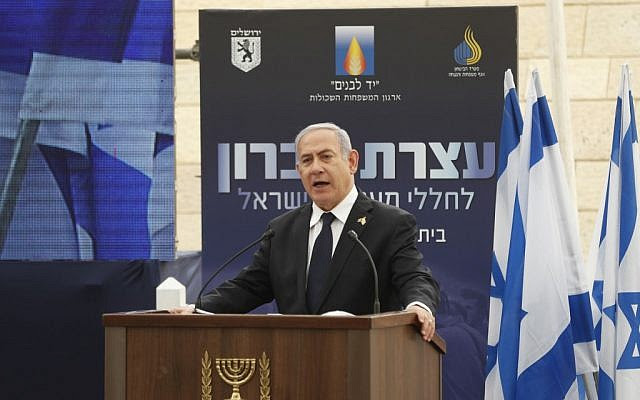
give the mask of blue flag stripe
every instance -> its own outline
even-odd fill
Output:
[[[532,131],[531,146],[530,167],[532,167],[543,158],[543,148],[553,145],[557,143],[557,138],[551,117],[546,97],[539,97],[533,106],[532,113]]]
[[[638,140],[637,130],[636,126],[635,113],[633,97],[630,92],[629,94],[630,114],[631,121],[630,119],[630,128],[632,136],[632,142],[637,144]]]
[[[623,138],[620,156],[621,189],[620,210],[620,240],[619,261],[621,262],[630,244],[633,233],[635,229],[637,212],[637,206],[633,153],[632,145],[635,134],[634,130],[635,126],[630,125]]]
[[[605,200],[604,209],[602,217],[601,229],[600,236],[599,244],[602,244],[607,232],[608,207],[609,205],[609,195],[610,185],[611,167],[610,165],[607,177],[607,185],[605,195]]]
[[[556,144],[558,141],[556,133],[554,128],[550,111],[546,97],[539,97],[537,100],[538,111],[539,115],[539,120],[542,137],[543,146],[547,147]]]
[[[593,318],[590,309],[590,304],[589,293],[586,292],[581,294],[569,296],[569,303],[571,319],[571,323],[573,339],[573,343],[581,343],[595,340],[595,335],[593,329]]]
[[[620,97],[617,97],[616,108],[614,122],[613,136],[611,156],[611,161],[619,167],[620,149],[620,133],[621,129],[622,107],[622,101]]]
[[[155,62],[171,65],[173,62],[173,25],[172,4],[172,0],[140,0],[136,15],[132,26],[124,56],[125,59]]]
[[[503,307],[499,340],[498,356],[497,356],[500,367],[500,375],[502,383],[504,397],[506,400],[515,399],[519,353],[520,324],[522,317],[522,296],[524,268],[525,234],[518,195],[516,194],[513,216],[512,232],[511,232],[507,272],[503,303]]]
[[[498,164],[498,170],[497,177],[499,178],[506,168],[509,154],[516,148],[519,143],[523,126],[523,122],[517,96],[515,89],[510,89],[505,99],[500,137],[500,146]]]
[[[31,0],[27,1],[6,1],[0,7],[0,48],[10,50],[6,53],[0,52],[0,69],[25,75],[29,72],[32,52],[40,52],[79,58],[117,62],[122,60],[130,29],[138,2],[134,0]]]
[[[613,380],[600,368],[598,375],[598,400],[615,400],[615,388]]]
[[[529,167],[532,167],[543,158],[543,146],[539,114],[539,102],[537,102],[533,105],[532,112],[531,142],[530,149],[530,162]]]
[[[497,362],[497,354],[498,348],[499,347],[495,346],[488,345],[487,350],[487,359],[485,369],[485,378],[495,366]]]
[[[96,214],[102,217],[96,221],[96,245],[95,254],[97,259],[114,260],[123,260],[137,258],[148,258],[150,254],[150,243],[147,213],[147,208],[151,179],[139,171],[93,145],[91,153],[93,164],[94,205]],[[122,237],[132,238],[124,244]]]
[[[575,371],[575,361],[573,352],[571,331],[568,326],[558,339],[553,348],[537,361],[522,372],[518,380],[517,387],[517,400],[539,399],[541,400],[554,399],[563,399],[576,378]]]

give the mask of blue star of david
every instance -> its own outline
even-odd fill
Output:
[[[637,349],[640,353],[640,292],[624,292],[618,294],[618,302],[620,309],[630,325],[630,334],[629,339],[621,355],[617,368],[620,369],[640,369],[640,355],[634,356],[634,350]],[[636,307],[634,312],[633,304]]]

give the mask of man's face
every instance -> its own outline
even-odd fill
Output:
[[[304,188],[314,202],[322,209],[326,211],[330,210],[346,197],[354,183],[354,175],[357,169],[359,155],[356,150],[351,150],[346,161],[342,156],[337,136],[333,131],[326,129],[318,129],[305,134],[299,142],[297,148],[299,159],[296,166],[301,178]]]

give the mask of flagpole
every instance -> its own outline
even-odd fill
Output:
[[[556,131],[560,139],[559,142],[572,203],[576,205],[575,161],[574,156],[572,131],[570,115],[570,97],[568,93],[567,72],[566,35],[564,19],[563,0],[546,0],[546,6],[548,18],[548,32],[550,51],[550,58],[553,94],[553,100],[552,105],[556,127]]]
[[[598,373],[594,372],[593,373],[589,373],[582,375],[584,380],[585,386],[585,391],[587,399],[598,399],[597,392],[596,377]]]
[[[31,151],[31,149],[36,137],[40,121],[27,119],[20,121],[18,133],[14,147],[13,155],[11,161],[0,197],[0,256],[2,253],[6,238],[13,216],[13,215]]]

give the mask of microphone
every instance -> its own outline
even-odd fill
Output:
[[[195,305],[196,310],[201,307],[201,301],[203,293],[206,288],[213,279],[221,272],[233,261],[252,247],[260,241],[269,239],[273,237],[276,233],[269,227],[261,236],[261,237],[255,240],[239,251],[223,263],[211,276],[202,287],[202,288],[198,294],[197,299]]]
[[[347,234],[350,238],[360,245],[368,257],[374,278],[374,305],[373,303],[374,310],[373,314],[379,314],[380,312],[379,290],[378,285],[378,276],[375,264],[367,247],[362,243],[358,237],[357,233],[353,230],[348,230]]]

